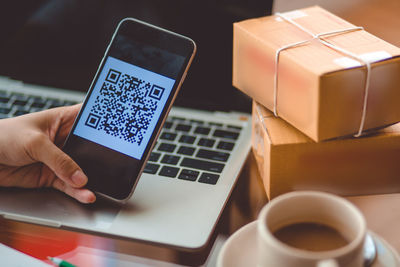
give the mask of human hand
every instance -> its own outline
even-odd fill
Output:
[[[44,187],[52,187],[64,192],[74,198],[83,203],[89,203],[94,202],[96,198],[93,192],[87,189],[82,188],[87,182],[87,178],[79,166],[66,154],[60,148],[64,142],[79,110],[80,105],[56,108],[12,118],[0,119],[0,186],[9,187],[37,188]]]

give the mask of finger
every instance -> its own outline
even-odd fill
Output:
[[[55,179],[53,184],[52,186],[58,190],[63,192],[79,201],[79,202],[84,203],[92,203],[96,201],[96,197],[94,193],[91,191],[87,189],[79,189],[68,186],[65,182],[59,179]]]
[[[40,112],[55,112],[59,114],[57,115],[62,115],[62,117],[64,117],[68,119],[73,118],[77,115],[82,105],[82,103],[77,103],[79,104],[73,104],[75,105],[57,107],[45,110]]]
[[[65,153],[48,139],[45,135],[41,135],[33,140],[30,145],[28,152],[34,160],[42,162],[50,168],[54,172],[57,177],[61,179],[65,182],[70,186],[77,187],[81,187],[86,184],[88,179],[79,166]]]
[[[76,105],[68,107],[62,107],[65,109],[60,112],[61,119],[60,120],[60,125],[59,125],[55,135],[54,142],[58,147],[61,147],[64,143],[70,131],[81,106],[81,104],[76,104]]]
[[[61,114],[62,118],[61,116],[62,123],[72,124],[78,113],[82,105],[81,103],[75,105],[63,107],[60,108],[61,110],[59,114]]]

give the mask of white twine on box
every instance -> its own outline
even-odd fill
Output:
[[[357,55],[353,53],[326,41],[322,37],[329,35],[339,34],[351,32],[361,30],[363,30],[363,27],[354,27],[333,31],[315,34],[311,32],[293,20],[280,13],[276,13],[276,15],[300,29],[306,33],[312,36],[312,38],[308,40],[301,41],[286,45],[280,48],[276,51],[275,58],[275,66],[274,89],[274,103],[273,112],[276,117],[278,117],[277,106],[278,79],[278,69],[280,54],[283,51],[292,48],[300,46],[313,40],[317,40],[324,45],[328,47],[352,58],[358,61],[366,66],[366,75],[364,93],[363,106],[361,120],[359,128],[358,133],[353,136],[358,137],[362,135],[364,127],[367,109],[368,96],[370,84],[371,68],[371,63],[363,59]]]
[[[258,118],[261,122],[262,126],[264,129],[267,135],[268,140],[271,145],[272,141],[272,140],[267,127],[264,119],[268,118],[273,117],[273,115],[267,116],[263,115],[261,110],[260,105],[257,101],[256,103],[256,109],[258,114]]]

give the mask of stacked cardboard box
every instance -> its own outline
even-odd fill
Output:
[[[304,189],[324,190],[343,195],[350,195],[397,192],[400,190],[400,125],[396,125],[380,130],[376,130],[400,121],[400,49],[339,18],[319,7],[312,7],[282,14],[234,23],[233,85],[255,99],[253,111],[253,148],[268,195],[271,198],[288,191]],[[361,124],[361,131],[370,130],[369,135],[356,138],[351,136],[360,130]],[[269,110],[275,110],[280,118],[275,117]],[[282,50],[277,61],[277,52],[280,48]],[[317,36],[321,33],[330,33],[322,36]],[[368,72],[367,63],[372,68]]]

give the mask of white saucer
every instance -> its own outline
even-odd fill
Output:
[[[241,267],[246,266],[250,267],[257,266],[257,221],[254,221],[241,228],[228,238],[228,239],[223,246],[219,254],[217,264],[218,267]],[[384,240],[379,237],[370,231],[369,233],[373,239],[377,250],[377,256],[371,267],[400,267],[400,257],[390,245]]]

